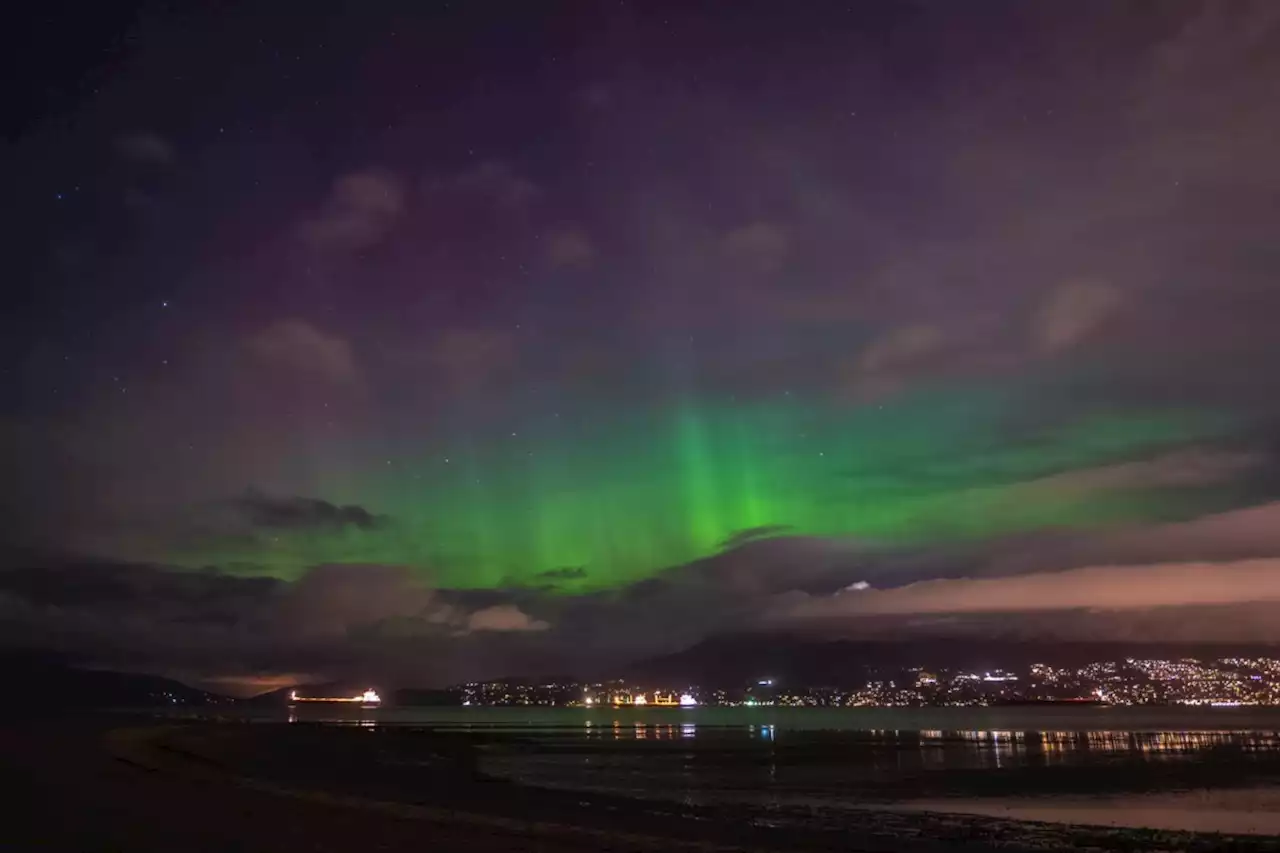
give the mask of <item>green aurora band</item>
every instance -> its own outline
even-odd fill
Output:
[[[576,569],[555,585],[566,592],[617,587],[716,552],[736,533],[757,528],[809,536],[854,537],[887,548],[993,537],[1045,528],[1076,529],[1177,518],[1227,505],[1234,499],[1226,488],[1092,490],[1033,483],[1038,478],[1141,458],[1227,434],[1234,424],[1224,416],[1179,410],[1096,410],[1046,423],[1029,417],[1012,394],[967,388],[917,393],[880,406],[821,406],[785,399],[758,403],[685,401],[588,417],[545,417],[512,431],[483,436],[460,432],[451,449],[421,453],[402,464],[323,484],[325,496],[387,514],[389,522],[374,530],[289,531],[208,542],[194,551],[163,555],[186,565],[240,566],[244,570],[290,578],[319,563],[383,563],[416,566],[439,585],[460,588],[546,584],[557,570]]]

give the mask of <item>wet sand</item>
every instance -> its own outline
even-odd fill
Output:
[[[1280,839],[1025,823],[1008,817],[911,812],[879,807],[865,811],[681,805],[603,794],[545,790],[491,777],[480,770],[482,755],[500,745],[475,733],[417,732],[239,723],[171,725],[102,719],[9,728],[0,737],[0,752],[8,778],[25,780],[0,837],[5,850],[143,851],[420,850],[426,844],[436,849],[511,850],[804,850],[885,851],[1106,849],[1111,850],[1280,850]]]
[[[906,812],[929,812],[987,816],[1015,820],[1114,827],[1151,828],[1197,833],[1232,833],[1280,837],[1280,787],[1236,790],[1184,792],[1161,794],[1140,794],[1088,797],[958,799],[910,802],[888,806],[892,810]]]

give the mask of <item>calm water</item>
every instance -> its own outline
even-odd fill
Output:
[[[450,707],[362,709],[326,706],[249,712],[245,715],[256,719],[321,722],[538,731],[570,729],[615,730],[620,740],[678,728],[682,735],[692,726],[694,736],[709,729],[746,730],[763,727],[776,736],[789,732],[818,731],[867,732],[879,731],[1080,732],[1280,731],[1280,708],[1099,707],[899,708],[702,707],[690,709],[636,708]]]
[[[1055,808],[1075,822],[1106,823],[1137,819],[1145,825],[1247,832],[1280,832],[1280,813],[1274,827],[1259,829],[1258,815],[1280,812],[1280,756],[1280,709],[1229,709],[1068,707],[883,709],[729,708],[661,709],[477,708],[353,709],[311,708],[254,715],[262,720],[470,732],[478,737],[481,769],[490,774],[542,787],[671,800],[694,805],[744,804],[778,811],[898,807],[987,812],[1052,821]]]
[[[1166,790],[1257,783],[1280,771],[1280,709],[1233,709],[1068,707],[875,709],[828,709],[761,707],[673,709],[468,708],[360,709],[308,708],[267,718],[375,727],[411,727],[470,732],[486,738],[480,766],[488,773],[540,786],[678,799],[697,804],[744,798],[776,805],[800,802],[830,804],[940,796]]]

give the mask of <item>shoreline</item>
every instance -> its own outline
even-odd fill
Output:
[[[864,808],[765,808],[730,805],[700,806],[591,792],[550,790],[493,777],[481,771],[481,757],[504,738],[456,732],[402,731],[264,723],[175,722],[155,719],[101,719],[45,726],[24,736],[5,738],[7,758],[16,753],[41,771],[51,803],[62,804],[67,792],[98,773],[114,779],[107,787],[86,782],[81,801],[124,798],[130,810],[163,801],[172,815],[195,814],[180,822],[197,826],[216,824],[227,834],[260,832],[264,821],[280,832],[302,833],[312,850],[347,849],[375,837],[387,839],[382,849],[410,849],[411,840],[448,834],[476,851],[524,849],[704,850],[985,851],[1219,849],[1227,842],[1240,851],[1280,851],[1280,839],[1253,835],[1230,836],[1102,826],[1087,827],[1012,819],[1011,812],[957,814],[958,799],[939,802],[949,811],[922,811],[912,802],[867,803]],[[119,844],[113,849],[151,851],[145,844]],[[237,846],[242,850],[281,849],[278,837],[272,846]],[[226,849],[172,843],[168,849]],[[48,849],[99,849],[103,848],[49,845]],[[337,822],[345,829],[324,829]]]
[[[977,844],[973,849],[1101,846],[1143,850],[1149,842],[1167,844],[1170,831],[1182,836],[1190,827],[1180,830],[1096,821],[1091,827],[1059,822],[1053,813],[1013,811],[1026,805],[1026,799],[1006,797],[880,800],[854,806],[780,804],[772,807],[731,802],[697,804],[604,791],[569,788],[552,789],[485,773],[483,755],[501,748],[539,752],[540,742],[517,733],[487,731],[482,733],[424,729],[383,732],[388,744],[374,747],[401,755],[405,766],[423,768],[423,750],[447,766],[438,767],[453,799],[465,787],[473,788],[460,797],[467,806],[491,817],[513,819],[510,805],[493,810],[492,801],[520,799],[537,815],[551,815],[557,826],[595,824],[606,814],[601,830],[615,832],[625,826],[674,840],[694,830],[703,838],[742,846],[776,833],[778,847],[835,848],[837,837],[862,839],[860,849],[933,849],[939,842],[950,848]],[[371,731],[345,728],[345,737],[323,726],[295,726],[288,728],[298,738],[301,751],[321,754],[324,743],[340,754],[339,740],[364,744],[377,736]],[[419,800],[421,776],[410,773],[407,778],[376,786],[378,797],[401,803]],[[1182,849],[1210,848],[1222,842],[1199,829],[1199,838],[1189,835],[1182,839]],[[1280,850],[1280,838],[1242,834],[1245,846]],[[345,794],[368,792],[370,785],[344,777],[324,790],[340,789]],[[260,735],[281,748],[277,734],[254,724]],[[607,743],[594,746],[590,753],[608,755],[617,749]],[[293,768],[316,784],[322,781],[303,768]],[[1076,801],[1060,794],[1052,799],[1066,806]],[[1125,794],[1115,798],[1119,803],[1146,794]],[[968,801],[976,804],[974,812],[955,807]],[[753,828],[746,834],[733,828],[746,825]],[[528,811],[514,818],[529,818]]]
[[[1018,798],[960,799],[912,802],[886,806],[890,810],[906,813],[919,812],[981,816],[1044,823],[1166,830],[1176,832],[1234,834],[1267,837],[1280,837],[1280,786],[1234,790],[1123,795],[1086,798],[1056,797],[1052,799],[1034,796]]]

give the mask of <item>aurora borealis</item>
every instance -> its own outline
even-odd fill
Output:
[[[323,562],[392,563],[434,569],[437,583],[462,588],[541,585],[549,571],[578,569],[570,588],[615,587],[715,552],[737,533],[768,527],[772,533],[863,539],[880,545],[919,545],[1053,528],[1089,528],[1184,515],[1230,504],[1231,496],[1202,488],[1180,490],[1129,488],[1110,495],[1092,490],[1034,490],[1035,480],[1065,471],[1104,465],[1222,435],[1231,422],[1201,412],[1143,411],[1087,416],[1061,426],[1026,425],[1022,438],[1008,439],[1014,396],[964,388],[908,396],[885,405],[853,409],[775,400],[750,403],[679,403],[562,424],[563,417],[453,450],[404,460],[360,477],[354,492],[391,517],[387,526],[273,533],[225,550],[217,539],[185,556],[194,565],[261,564],[287,578]],[[337,482],[324,494],[347,496]]]
[[[600,665],[758,626],[892,637],[916,631],[1038,632],[1057,571],[1085,579],[1051,624],[1055,635],[1273,636],[1267,601],[1213,586],[1264,571],[1280,554],[1274,428],[1280,415],[1269,367],[1280,356],[1275,214],[1279,19],[1270,3],[1053,4],[781,4],[752,0],[728,16],[712,4],[390,5],[374,10],[318,6],[308,27],[278,9],[147,11],[110,3],[72,40],[50,38],[73,14],[50,13],[21,53],[34,82],[6,120],[3,178],[13,194],[0,263],[17,290],[3,319],[5,491],[0,536],[0,598],[13,641],[164,671],[247,678],[380,671],[428,681],[462,673]],[[1000,613],[982,613],[983,596],[998,585]],[[1253,612],[1226,620],[1197,601]],[[1168,580],[1144,610],[1150,578]]]

